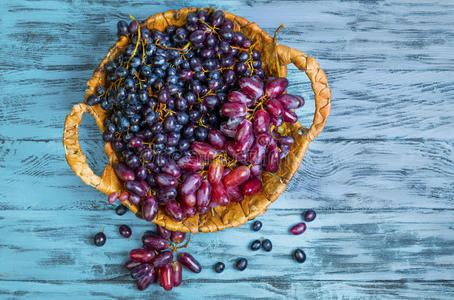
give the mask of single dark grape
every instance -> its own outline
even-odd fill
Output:
[[[98,232],[94,237],[94,244],[99,247],[103,246],[106,242],[106,235],[102,232]]]
[[[130,237],[132,233],[131,229],[128,225],[124,225],[124,224],[119,227],[119,232],[123,237],[128,238]]]
[[[298,248],[299,249],[295,249],[293,253],[293,258],[299,263],[304,263],[306,259],[306,255],[304,251]]]
[[[124,215],[127,211],[129,209],[125,206],[121,204],[117,206],[115,210],[116,214],[120,216]]]
[[[225,264],[222,262],[217,262],[214,266],[214,268],[215,272],[220,273],[222,273],[223,272],[225,268]]]
[[[251,244],[250,246],[251,250],[255,251],[259,249],[260,249],[261,245],[261,242],[258,240],[254,240]]]
[[[272,244],[270,240],[268,239],[266,239],[262,241],[262,247],[265,251],[270,252],[272,249]]]
[[[307,222],[309,222],[313,221],[316,217],[316,212],[314,210],[310,209],[305,212],[303,216],[304,216],[304,220]]]
[[[254,223],[252,225],[252,230],[255,231],[259,231],[262,227],[262,222],[257,220],[258,221],[254,221]]]
[[[239,271],[243,271],[247,268],[248,262],[246,258],[241,258],[236,261],[235,266]]]

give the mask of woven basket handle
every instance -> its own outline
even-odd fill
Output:
[[[114,173],[110,163],[105,168],[101,177],[96,175],[87,163],[86,155],[82,152],[79,140],[79,131],[78,127],[81,123],[82,117],[84,113],[88,113],[93,116],[100,130],[104,132],[104,128],[101,116],[96,111],[94,108],[84,103],[80,103],[73,106],[71,111],[66,117],[64,130],[63,141],[66,158],[73,171],[80,177],[83,182],[93,187],[106,194],[113,192],[120,184]],[[110,143],[106,143],[105,150],[106,154],[112,153]]]
[[[322,130],[326,123],[326,120],[330,112],[331,106],[331,91],[328,85],[328,81],[325,72],[320,67],[318,62],[313,57],[307,56],[304,52],[291,48],[282,45],[278,45],[277,51],[280,63],[280,72],[281,76],[286,76],[287,72],[287,65],[292,62],[297,68],[305,72],[312,84],[312,88],[315,96],[315,111],[313,121],[309,129],[306,133],[306,137],[310,142],[314,140]]]

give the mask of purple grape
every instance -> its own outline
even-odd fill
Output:
[[[314,210],[310,209],[311,210],[307,210],[304,214],[304,219],[306,222],[310,222],[314,220],[316,217],[316,212]]]
[[[141,183],[137,181],[132,180],[130,181],[126,181],[125,187],[128,192],[136,195],[140,197],[141,197],[145,196],[147,191],[146,190]]]
[[[128,181],[133,180],[135,179],[135,175],[133,171],[125,165],[121,163],[116,163],[118,164],[114,164],[114,170],[116,175],[123,181]]]
[[[171,236],[171,231],[169,230],[164,227],[157,225],[157,230],[156,228],[157,233],[161,236],[161,238],[165,239],[169,239]]]
[[[298,223],[290,228],[290,233],[292,233],[294,235],[298,235],[304,233],[306,229],[306,224],[304,223]]]
[[[180,263],[191,271],[195,273],[200,273],[202,269],[202,268],[200,264],[193,256],[188,253],[182,252],[183,253],[179,253],[178,260]]]
[[[142,264],[136,267],[131,270],[131,277],[134,279],[138,279],[144,276],[149,273],[152,269],[150,265],[148,264]]]
[[[173,258],[173,253],[170,251],[163,251],[154,257],[154,258],[151,263],[155,269],[156,268],[163,266],[163,265],[171,263]]]
[[[156,271],[153,269],[152,268],[149,272],[142,277],[137,280],[137,288],[142,291],[143,290],[145,290],[151,283],[155,281],[156,277]]]
[[[123,237],[128,238],[130,237],[132,233],[131,228],[127,225],[121,225],[119,228],[119,232]]]
[[[177,202],[175,200],[171,200],[166,206],[166,211],[167,213],[173,220],[178,222],[183,220],[183,213]]]
[[[145,234],[142,238],[143,245],[148,249],[151,249],[159,251],[163,250],[168,248],[169,244],[169,241],[160,237],[160,236],[153,234]]]
[[[158,204],[156,199],[154,196],[150,195],[145,198],[142,204],[142,215],[145,220],[151,222],[155,217],[157,213],[158,209]]]
[[[270,98],[274,98],[282,94],[286,89],[288,85],[288,80],[285,78],[278,78],[266,84],[266,88],[265,89],[266,93]]]

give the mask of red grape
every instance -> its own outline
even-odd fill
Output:
[[[209,129],[208,132],[208,140],[212,146],[213,145],[215,148],[219,149],[223,149],[226,139],[222,132],[220,130],[214,129]]]
[[[136,267],[131,270],[131,276],[133,279],[137,279],[142,277],[144,276],[152,270],[151,266],[148,264],[142,264]]]
[[[181,252],[180,254],[179,252],[178,260],[182,265],[186,267],[190,270],[195,273],[200,273],[202,269],[202,268],[199,262],[191,255],[189,253]]]
[[[175,200],[171,200],[166,206],[166,211],[167,213],[173,220],[178,222],[183,220],[183,213],[177,202]]]
[[[223,182],[226,187],[228,187],[237,186],[242,184],[248,180],[250,176],[250,169],[246,166],[239,166],[226,176],[223,178]]]
[[[279,149],[275,148],[268,152],[267,163],[266,167],[268,172],[274,173],[277,172],[277,171],[279,167],[280,156]]]
[[[146,195],[146,190],[140,182],[134,181],[127,181],[125,185],[127,191],[140,197],[142,197]]]
[[[174,279],[174,286],[176,287],[180,285],[182,281],[182,266],[180,262],[175,261],[171,263],[173,269]]]
[[[298,118],[296,114],[296,113],[291,110],[288,110],[284,109],[282,116],[283,120],[288,123],[292,124],[296,122],[297,122]]]
[[[161,187],[177,187],[178,183],[178,182],[177,178],[165,173],[160,173],[156,175],[155,176],[155,180],[157,184]]]
[[[222,107],[222,114],[228,117],[235,118],[242,117],[246,116],[247,110],[247,109],[246,105],[239,103],[234,103],[226,102]]]
[[[298,235],[304,233],[306,229],[306,224],[302,222],[303,223],[299,223],[290,228],[290,232],[295,235]]]
[[[228,94],[228,101],[232,103],[241,103],[247,105],[250,101],[252,99],[250,99],[243,93],[239,91],[233,91]]]
[[[265,154],[266,146],[264,146],[260,144],[256,141],[253,145],[251,149],[250,148],[249,156],[248,158],[250,163],[256,165],[261,164],[265,156]]]
[[[180,167],[176,164],[174,160],[170,159],[167,163],[167,164],[162,167],[161,169],[163,172],[168,174],[176,178],[180,177],[181,173]]]
[[[138,249],[134,249],[130,251],[129,255],[132,260],[143,263],[148,262],[149,262],[154,258],[155,254],[153,250],[148,250],[140,248]]]
[[[171,231],[169,230],[164,227],[157,225],[156,232],[157,230],[157,232],[161,237],[161,238],[165,239],[169,239],[171,236]]]
[[[252,136],[252,124],[249,120],[245,119],[238,124],[235,135],[235,141],[238,143],[243,143],[247,140],[251,138],[249,137]]]
[[[179,159],[177,163],[180,168],[187,171],[197,171],[203,169],[204,165],[204,164],[203,160],[195,156],[183,156],[183,157]]]
[[[286,89],[288,85],[288,80],[285,78],[278,78],[266,84],[266,88],[265,89],[266,93],[270,98],[274,98],[282,94]]]
[[[191,146],[192,151],[197,155],[204,159],[209,159],[209,160],[213,159],[217,156],[217,152],[215,148],[208,144],[203,142],[193,142]]]
[[[243,191],[244,195],[252,195],[261,190],[262,184],[261,180],[257,178],[251,178],[245,183],[243,187]]]
[[[188,207],[192,207],[195,206],[197,201],[196,194],[195,192],[191,192],[193,193],[186,194],[182,194],[181,197],[181,202],[184,206]]]
[[[151,195],[145,198],[143,203],[142,206],[142,214],[143,218],[147,221],[152,221],[155,217],[157,213],[158,209],[158,204],[155,197]]]
[[[137,288],[140,290],[145,290],[151,283],[155,281],[156,277],[156,271],[153,269],[152,268],[149,272],[142,277],[137,280]]]
[[[277,99],[282,105],[285,109],[294,109],[298,107],[299,103],[298,99],[294,96],[289,94],[283,94],[279,96],[278,95]]]
[[[162,251],[153,258],[152,263],[153,267],[156,268],[160,267],[171,262],[172,262],[173,256],[173,252],[169,251]]]
[[[196,191],[197,191],[200,186],[202,181],[202,177],[201,174],[197,173],[189,173],[185,178],[182,183],[180,187],[180,192],[183,196],[186,195],[192,194]],[[194,205],[190,205],[188,206],[192,206]]]
[[[229,204],[230,202],[227,192],[222,182],[218,182],[220,183],[213,184],[212,195],[212,201],[211,202],[221,206],[225,206]]]
[[[212,184],[220,182],[223,176],[224,166],[222,162],[218,160],[214,160],[210,163],[208,171],[208,178],[209,182],[214,183]]]
[[[255,113],[254,120],[254,130],[256,134],[264,133],[268,131],[269,129],[270,122],[270,118],[269,114],[266,110],[262,109],[260,109]]]
[[[228,196],[231,200],[232,201],[237,202],[241,202],[244,198],[243,194],[240,187],[238,186],[234,186],[236,187],[230,187],[226,188],[226,189]]]
[[[111,204],[112,204],[117,200],[119,195],[118,192],[111,192],[113,193],[109,194],[108,198],[108,202]]]
[[[196,197],[197,195],[197,208],[204,207],[208,206],[209,203],[211,198],[212,188],[211,183],[207,180],[203,180],[201,185],[197,192]],[[221,174],[222,175],[218,177],[220,177],[223,175]]]
[[[135,175],[133,171],[123,163],[116,163],[118,164],[114,164],[114,170],[116,175],[123,181],[128,181],[133,180],[135,179]]]
[[[263,87],[263,83],[260,81],[252,78],[244,77],[240,79],[238,83],[242,91],[247,95],[254,101],[260,98],[264,95]]]
[[[174,242],[179,243],[183,242],[186,236],[186,233],[178,231],[173,231],[171,234],[171,240]]]
[[[148,249],[158,250],[158,251],[162,250],[167,249],[169,245],[169,241],[165,239],[160,237],[159,235],[151,234],[147,234],[142,237],[142,239],[143,245]]]
[[[163,288],[168,291],[172,289],[173,288],[174,280],[173,268],[172,267],[170,264],[166,264],[160,268],[160,282]]]
[[[268,101],[266,105],[267,111],[272,115],[276,117],[277,117],[281,116],[283,112],[283,108],[281,104],[278,100],[274,99],[272,99]]]

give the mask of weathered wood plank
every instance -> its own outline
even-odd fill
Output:
[[[453,142],[435,141],[428,143],[421,141],[362,141],[316,141],[311,144],[299,170],[279,200],[270,207],[275,208],[301,208],[301,200],[307,206],[319,208],[351,209],[446,208],[454,208],[454,192],[452,188],[454,181],[454,159]],[[104,196],[82,182],[72,171],[66,163],[62,146],[59,142],[30,142],[21,141],[0,143],[0,174],[5,180],[0,183],[0,209],[104,209],[109,206]],[[99,175],[106,163],[102,140],[82,142],[82,149],[87,153],[89,163]],[[49,191],[53,192],[50,200]]]
[[[453,210],[414,210],[411,214],[400,210],[366,212],[358,211],[321,210],[316,221],[308,224],[308,229],[302,236],[292,236],[287,232],[290,226],[301,220],[300,211],[292,209],[271,210],[260,219],[265,224],[260,232],[254,232],[246,225],[236,229],[230,229],[211,234],[194,235],[188,250],[198,259],[206,270],[199,274],[186,273],[186,278],[200,280],[238,280],[262,277],[277,278],[287,284],[294,280],[356,280],[361,281],[392,280],[454,280],[454,262],[451,258],[454,248]],[[3,260],[0,280],[48,281],[69,280],[103,280],[121,278],[126,279],[127,271],[120,265],[127,260],[128,251],[141,245],[141,234],[154,226],[129,214],[122,217],[117,216],[111,211],[80,211],[69,214],[62,211],[0,211],[1,222],[0,227],[0,257],[14,257],[14,260]],[[263,251],[253,252],[248,249],[249,242],[260,237],[269,238],[273,243],[273,251],[269,253]],[[291,251],[297,247],[304,248],[308,258],[305,264],[299,265],[291,259]],[[92,235],[103,229],[109,239],[104,247],[98,248],[92,244]],[[249,257],[248,271],[240,272],[233,270],[232,265],[237,258],[242,256]],[[129,241],[118,234],[118,226],[122,223],[131,224],[134,235]],[[219,260],[224,260],[228,271],[217,277],[210,267]]]
[[[71,296],[72,298],[83,299],[166,299],[170,300],[177,299],[229,299],[248,300],[252,299],[273,300],[283,300],[292,299],[296,300],[311,299],[317,300],[334,299],[372,299],[376,300],[387,299],[419,299],[423,297],[427,299],[452,299],[454,295],[454,281],[421,281],[391,280],[370,282],[366,281],[332,281],[296,280],[292,282],[278,282],[275,278],[261,277],[250,280],[222,280],[214,283],[210,280],[184,280],[182,284],[170,292],[166,292],[154,285],[142,292],[137,291],[131,280],[127,279],[80,281],[36,281],[32,282],[26,281],[0,281],[0,294],[3,299],[59,299]]]
[[[280,42],[306,51],[319,59],[327,71],[334,95],[333,112],[322,138],[366,139],[413,138],[451,138],[454,89],[454,82],[452,78],[454,55],[451,50],[454,45],[454,21],[449,17],[454,10],[454,3],[420,2],[411,3],[389,2],[347,2],[325,1],[314,3],[286,2],[284,6],[271,2],[238,2],[220,1],[217,6],[230,10],[258,23],[270,33],[284,21],[287,26],[280,34]],[[115,23],[118,17],[126,18],[129,12],[141,18],[166,8],[155,3],[139,2],[128,6],[128,12],[114,1],[104,1],[101,8],[96,2],[85,2],[81,5],[55,1],[8,5],[8,16],[3,25],[7,34],[1,35],[6,55],[0,57],[0,68],[5,71],[2,80],[6,88],[0,118],[3,137],[9,139],[60,139],[62,123],[71,106],[82,99],[86,81],[115,38]],[[301,92],[308,100],[309,105],[301,114],[309,125],[313,104],[309,86],[303,74],[294,70],[290,75],[293,92]],[[42,12],[47,11],[48,20],[41,19]],[[256,14],[257,5],[263,13]],[[37,111],[48,113],[37,115]],[[193,5],[203,5],[201,1]]]

